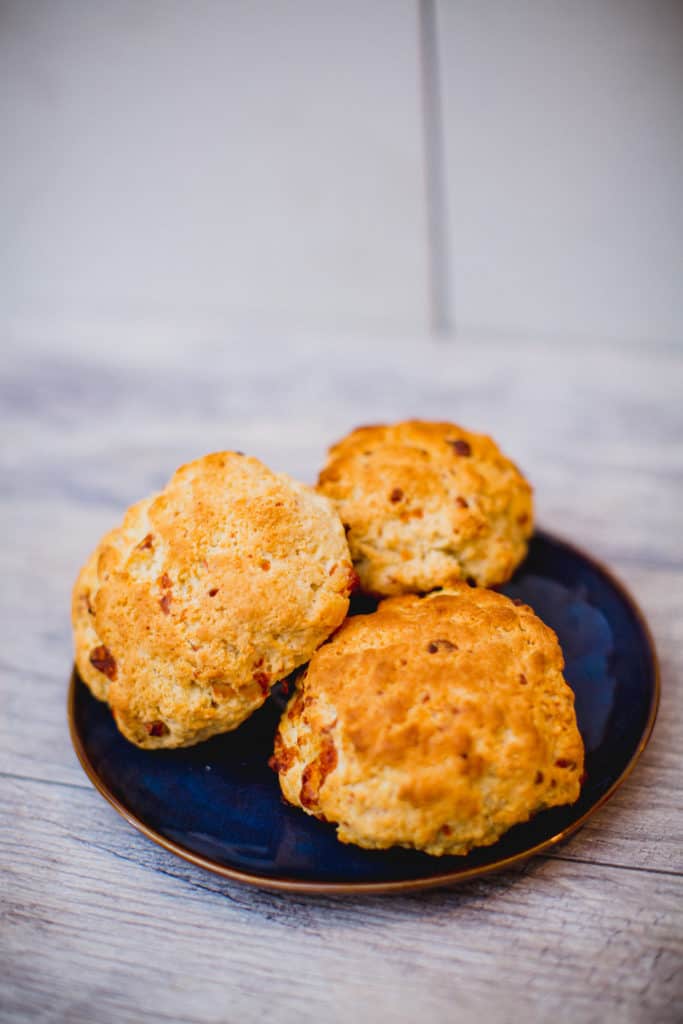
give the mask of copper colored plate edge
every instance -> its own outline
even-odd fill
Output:
[[[660,668],[653,637],[646,619],[638,604],[622,582],[602,563],[573,544],[545,531],[538,530],[539,534],[573,552],[605,576],[632,612],[645,638],[653,671],[654,687],[647,720],[637,746],[623,771],[604,794],[581,816],[564,829],[548,839],[521,852],[488,864],[463,870],[456,870],[429,877],[388,882],[309,882],[298,879],[276,878],[254,874],[225,866],[188,850],[152,829],[128,809],[108,788],[97,773],[84,748],[75,723],[75,700],[78,675],[75,666],[72,671],[67,702],[67,715],[71,742],[83,770],[95,788],[129,824],[155,843],[186,861],[227,879],[267,890],[307,895],[345,895],[402,893],[451,886],[518,865],[553,848],[579,830],[585,822],[606,804],[631,774],[651,738],[660,704],[661,692]]]

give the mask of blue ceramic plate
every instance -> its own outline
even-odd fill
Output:
[[[652,730],[660,696],[655,653],[648,629],[633,600],[606,570],[568,544],[538,532],[533,539],[528,558],[503,591],[528,603],[558,634],[566,661],[566,677],[575,692],[578,722],[586,747],[587,779],[577,804],[540,813],[531,822],[514,827],[495,845],[470,852],[469,856],[436,858],[409,850],[368,851],[338,842],[333,828],[282,802],[276,777],[267,764],[283,699],[278,692],[238,730],[187,749],[152,752],[137,749],[119,734],[107,706],[95,700],[74,672],[68,710],[73,743],[83,767],[97,788],[129,822],[167,849],[214,872],[263,887],[305,892],[344,892],[406,890],[453,883],[507,866],[550,847],[571,834],[611,796],[643,751]]]

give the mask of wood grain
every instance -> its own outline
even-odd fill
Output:
[[[681,1018],[683,797],[679,758],[683,739],[683,556],[680,545],[683,354],[676,348],[625,349],[604,345],[553,352],[534,342],[464,339],[452,347],[409,336],[391,342],[357,337],[235,336],[208,322],[188,333],[166,324],[116,327],[77,323],[60,336],[37,324],[8,333],[0,389],[2,413],[0,587],[0,1018],[8,1020],[138,1021],[142,1015],[154,1020],[227,1021],[385,1020],[486,1021],[673,1022]],[[178,463],[205,451],[234,446],[306,479],[313,479],[326,443],[359,422],[413,414],[447,417],[492,431],[534,480],[542,522],[607,560],[632,589],[650,620],[662,661],[663,697],[659,723],[643,760],[612,802],[553,856],[458,890],[397,898],[297,899],[237,887],[176,859],[138,835],[91,789],[70,748],[64,714],[70,662],[69,593],[77,568],[99,536],[133,499],[161,485]]]
[[[414,1020],[419,1013],[438,1021],[466,1021],[483,1012],[486,1020],[509,1020],[507,1006],[531,1020],[538,1009],[560,1021],[620,1019],[674,1021],[678,958],[681,952],[674,907],[683,896],[683,879],[671,875],[538,860],[526,868],[456,890],[395,899],[298,899],[237,888],[144,843],[123,827],[95,792],[14,780],[4,790],[2,817],[15,823],[12,833],[3,832],[6,885],[4,998],[9,1008],[19,981],[22,999],[17,1008],[28,1020],[50,1000],[53,1019],[90,1020],[96,1007],[98,1021],[132,1019],[135,1010],[158,1019],[257,1021],[264,1010],[266,995],[276,1021],[361,1018]],[[85,987],[64,985],[65,977],[89,979]]]

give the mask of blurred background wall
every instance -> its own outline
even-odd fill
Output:
[[[575,339],[681,342],[683,329],[683,4],[669,0],[350,0],[226,0],[0,0],[0,318],[9,325],[49,317],[51,321],[218,322],[232,329],[382,333],[456,332],[541,335],[551,344]]]

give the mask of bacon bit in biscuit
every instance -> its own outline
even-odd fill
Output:
[[[460,456],[471,456],[471,445],[465,439],[447,440],[447,442],[453,449],[456,454]]]
[[[430,695],[429,693],[425,693],[422,698],[421,703],[424,704],[429,702],[430,700]]]
[[[518,525],[522,526],[527,524],[529,520],[529,514],[525,513],[517,517],[517,521]]]
[[[336,570],[337,568],[337,563],[333,564],[328,573],[328,576],[332,576]]]
[[[286,747],[281,736],[278,732],[275,738],[274,752],[268,762],[269,766],[273,770],[277,772],[287,772],[291,768],[295,761],[297,752],[295,748]]]
[[[208,591],[208,595],[211,597],[215,597],[219,590],[219,588],[213,588]]]
[[[301,805],[311,810],[317,804],[320,790],[326,778],[335,768],[337,764],[337,751],[332,738],[326,735],[323,739],[320,753],[314,761],[307,765],[302,774],[302,783],[299,796]]]
[[[281,691],[284,696],[288,696],[290,692],[290,681],[286,679],[281,682]]]
[[[305,707],[303,694],[302,690],[298,690],[288,708],[289,716],[300,715],[303,711]]]
[[[452,834],[452,828],[447,824],[443,824],[440,829],[441,834],[447,837]]]
[[[92,650],[89,657],[90,662],[94,668],[105,675],[111,681],[115,680],[117,672],[117,665],[115,660],[111,653],[106,646],[102,645]]]
[[[163,736],[169,733],[169,728],[163,721],[158,720],[153,722],[144,724],[144,727],[148,735],[155,737]]]
[[[469,505],[466,499],[460,496],[456,497],[456,503],[459,507],[468,509]]]
[[[317,777],[316,762],[313,762],[304,768],[302,775],[302,782],[299,796],[302,806],[310,809],[314,806],[317,800],[319,789],[315,787],[315,780]]]
[[[550,786],[552,789],[556,788],[557,784],[557,782],[555,778],[552,778],[550,784]]]
[[[519,598],[517,597],[512,599],[513,600],[513,604],[517,606],[523,606],[524,602]]]
[[[404,493],[401,488],[395,487],[391,492],[389,497],[391,502],[394,503],[401,501],[404,496]]]
[[[164,593],[159,603],[162,610],[165,615],[170,615],[170,606],[173,600],[171,591]]]
[[[360,585],[360,577],[354,568],[352,568],[348,571],[346,588],[349,595],[357,590]]]
[[[252,678],[261,688],[263,694],[267,696],[269,689],[270,677],[268,673],[262,671],[258,671],[253,674]]]
[[[418,519],[422,519],[423,517],[423,511],[420,507],[411,511],[411,516],[414,518]]]
[[[270,569],[271,565],[270,561],[266,559],[262,559],[259,564],[260,568],[264,571],[268,571]]]
[[[558,758],[555,762],[555,766],[559,768],[568,768],[574,770],[577,766],[575,762],[571,760],[563,758]]]
[[[525,685],[527,685],[528,681],[526,677],[522,672],[519,676],[519,680],[520,684]]]
[[[544,776],[543,772],[539,770],[536,774],[535,779],[534,781],[537,785],[542,783],[544,780]]]
[[[153,534],[148,533],[143,539],[137,546],[137,550],[143,551],[141,550],[151,549],[153,546]]]
[[[169,588],[172,586],[172,582],[170,578],[166,572],[161,577],[159,582],[162,588]]]
[[[441,651],[450,651],[458,649],[456,644],[446,639],[441,638],[430,642],[427,647],[427,651],[432,654]]]

